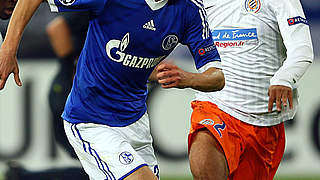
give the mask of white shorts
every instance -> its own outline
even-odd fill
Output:
[[[112,127],[105,125],[86,123],[74,124],[64,121],[64,126],[66,134],[78,157],[84,169],[92,180],[121,180],[131,174],[138,169],[144,166],[148,166],[155,174],[159,179],[159,169],[152,145],[152,138],[150,133],[149,120],[147,113],[143,117],[136,122],[126,127]]]

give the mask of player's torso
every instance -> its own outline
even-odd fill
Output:
[[[102,38],[104,42],[100,42],[105,46],[106,53],[103,55],[112,63],[116,62],[121,64],[126,67],[142,69],[149,69],[160,60],[149,60],[144,66],[137,61],[137,63],[129,62],[133,57],[153,59],[158,59],[169,54],[182,38],[184,27],[183,4],[175,3],[175,5],[166,1],[160,1],[163,3],[155,3],[154,0],[130,0],[126,1],[118,0],[111,0],[107,2],[104,12],[96,18],[94,24],[101,26],[94,28],[103,32],[108,32]],[[122,54],[121,57],[117,57],[117,53]],[[132,58],[127,56],[132,56]]]
[[[275,15],[270,8],[267,0],[204,0],[205,9],[208,15],[208,19],[213,38],[220,54],[226,79],[226,87],[220,92],[212,94],[219,96],[225,102],[232,104],[234,108],[239,109],[245,112],[266,112],[267,101],[268,99],[267,90],[269,86],[269,80],[281,65],[285,58],[285,49],[281,38],[279,29]]]
[[[276,15],[273,11],[269,2],[274,0],[204,0],[204,4],[208,15],[208,19],[210,28],[213,33],[213,38],[216,42],[216,45],[221,55],[235,54],[239,55],[239,52],[250,56],[246,59],[250,61],[252,56],[263,56],[266,54],[279,54],[278,50],[283,46],[279,28],[277,22]],[[273,44],[276,42],[280,44]]]
[[[86,107],[86,115],[91,113],[90,118],[96,116],[100,119],[98,123],[104,123],[102,119],[112,119],[113,121],[124,120],[132,121],[136,120],[144,114],[145,110],[145,100],[147,92],[146,82],[150,74],[156,65],[167,56],[184,36],[184,10],[185,0],[178,0],[174,4],[164,1],[155,4],[153,0],[148,1],[142,0],[109,0],[106,4],[103,12],[90,22],[87,39],[82,53],[79,59],[75,81],[71,96],[72,100],[68,100],[68,114],[76,114],[71,112]],[[83,107],[77,107],[77,102]],[[117,122],[112,123],[108,122],[110,126]],[[81,115],[85,112],[79,111]]]
[[[140,85],[140,88],[145,86],[146,81],[153,68],[171,52],[183,36],[183,19],[182,12],[183,10],[181,6],[173,5],[166,1],[160,1],[163,3],[156,3],[152,0],[148,1],[142,0],[130,0],[126,1],[118,0],[109,0],[106,5],[104,11],[90,23],[88,38],[86,49],[89,53],[102,59],[101,65],[105,68],[98,69],[103,72],[112,70],[117,78],[126,82],[131,79],[131,81]],[[96,44],[87,44],[95,41]],[[91,61],[96,61],[93,57]],[[122,76],[117,75],[122,73]]]

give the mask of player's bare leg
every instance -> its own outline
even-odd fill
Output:
[[[141,168],[140,168],[136,171],[124,179],[127,180],[158,180],[158,179],[150,169],[146,166],[145,166]]]
[[[195,180],[226,180],[228,175],[228,168],[226,160],[223,152],[213,135],[206,129],[204,129],[199,131],[194,135],[192,144],[191,144],[189,156],[190,166],[194,179]]]

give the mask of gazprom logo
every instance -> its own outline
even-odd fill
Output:
[[[148,69],[146,68],[151,68],[157,65],[165,56],[155,57],[143,57],[131,54],[125,52],[129,45],[130,41],[130,34],[126,33],[123,37],[121,41],[119,40],[113,39],[107,42],[106,47],[106,53],[109,59],[113,61],[118,63],[122,63],[122,65],[134,68],[143,68]]]
[[[213,30],[212,32],[212,36],[214,41],[231,41],[250,40],[257,40],[258,38],[257,29],[255,28],[252,28],[248,29],[229,29]]]

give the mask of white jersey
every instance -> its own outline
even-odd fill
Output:
[[[286,120],[293,118],[297,110],[297,82],[311,63],[313,59],[313,53],[309,27],[299,0],[204,0],[204,5],[208,16],[208,20],[212,35],[221,57],[223,70],[225,76],[226,82],[224,89],[218,92],[214,92],[206,93],[200,92],[196,94],[196,100],[206,101],[210,101],[214,103],[222,110],[240,120],[250,124],[261,126],[268,126],[278,124]],[[268,113],[268,89],[270,85],[284,85],[293,88],[294,96],[294,108],[283,107],[281,114],[277,112],[274,104],[273,113]],[[209,66],[204,66],[200,71],[204,71]]]

